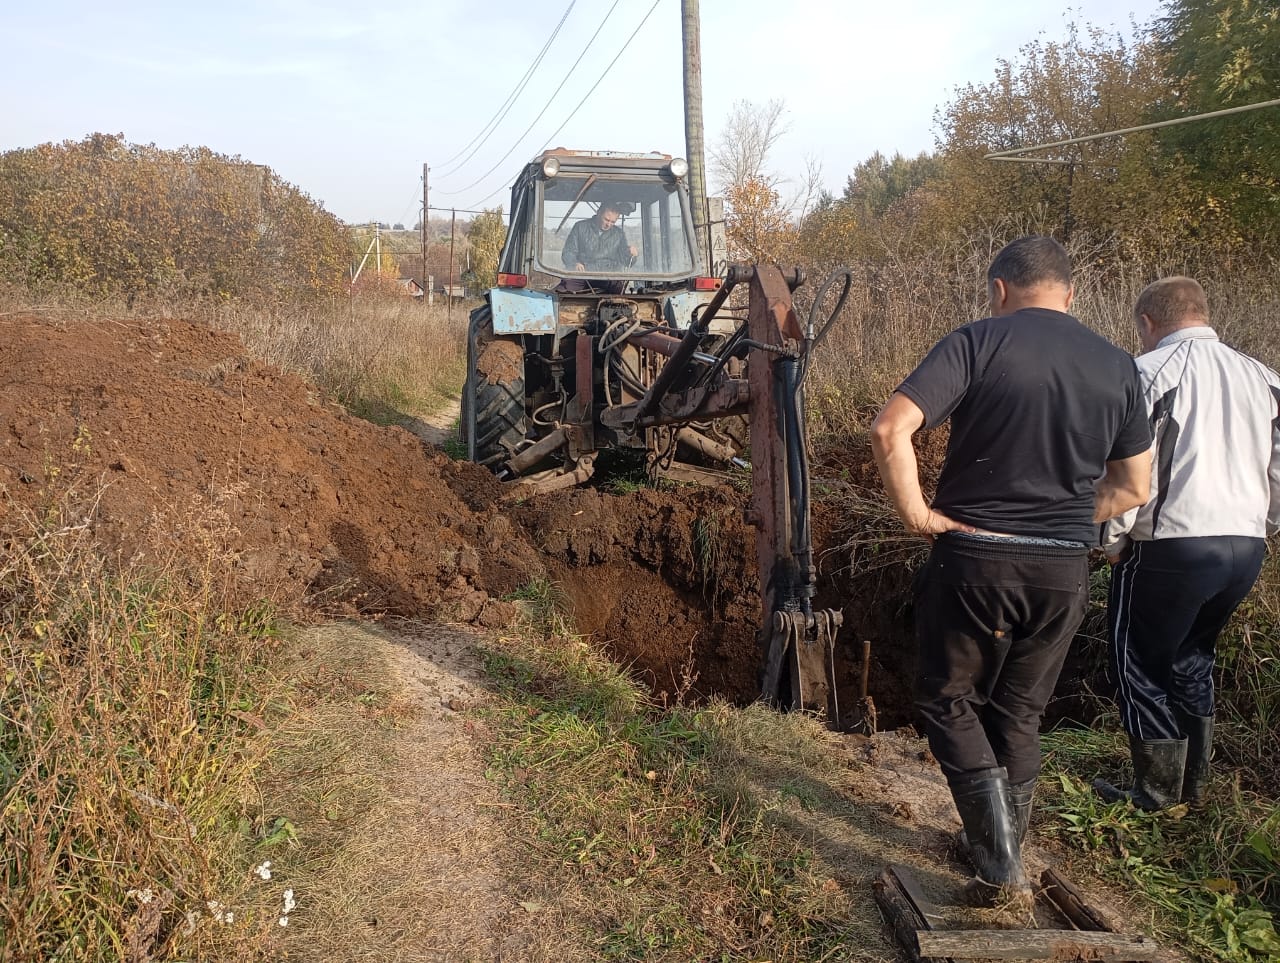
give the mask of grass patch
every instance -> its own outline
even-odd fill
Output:
[[[487,670],[500,701],[492,713],[491,776],[527,816],[535,860],[560,889],[557,898],[572,900],[595,958],[610,960],[869,960],[866,924],[851,912],[850,896],[818,856],[783,827],[775,808],[813,804],[824,795],[812,778],[833,764],[811,736],[781,749],[791,724],[810,725],[812,720],[787,720],[765,710],[743,713],[724,706],[658,708],[640,686],[584,644],[555,630],[555,622],[536,641],[487,651]],[[753,793],[741,762],[744,751],[760,752],[763,746],[788,756],[788,765],[813,763],[804,786],[788,780],[778,796]],[[528,593],[545,607],[550,593],[539,585]],[[565,895],[566,881],[577,894]]]
[[[270,667],[278,647],[272,610],[266,603],[237,603],[223,589],[224,559],[211,554],[202,566],[170,562],[142,570],[109,558],[62,502],[35,519],[9,528],[0,574],[0,840],[6,858],[0,870],[0,957],[17,960],[139,960],[184,958],[250,959],[260,950],[267,926],[263,914],[244,908],[249,849],[239,818],[243,798],[266,751],[263,731],[272,712]]]
[[[466,461],[468,453],[466,440],[462,437],[460,417],[453,421],[448,434],[442,443],[441,448],[448,458],[454,461]]]
[[[1151,926],[1158,937],[1191,950],[1199,959],[1257,963],[1276,959],[1280,952],[1276,923],[1280,902],[1280,810],[1275,801],[1243,789],[1237,775],[1217,769],[1208,803],[1203,810],[1188,812],[1184,805],[1159,813],[1145,813],[1125,803],[1105,804],[1089,785],[1098,773],[1126,785],[1122,772],[1129,753],[1121,732],[1063,728],[1044,737],[1049,792],[1041,807],[1055,817],[1040,829],[1064,842],[1088,870],[1140,893],[1151,907]]]

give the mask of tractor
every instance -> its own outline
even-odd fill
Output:
[[[749,471],[752,496],[747,518],[757,527],[757,559],[762,598],[762,695],[779,706],[819,712],[838,722],[833,652],[840,612],[812,608],[817,578],[812,549],[803,387],[812,350],[826,334],[847,298],[853,278],[837,271],[819,289],[805,329],[798,319],[791,299],[804,274],[770,265],[728,265],[720,278],[705,270],[685,181],[687,162],[667,155],[554,150],[533,159],[513,184],[509,233],[499,261],[497,285],[470,317],[462,425],[469,458],[489,468],[522,496],[579,485],[591,478],[601,451],[642,452],[650,475],[684,481],[715,482],[734,470]],[[817,314],[840,279],[845,285],[830,316],[819,326]]]
[[[605,410],[639,401],[691,321],[722,285],[706,271],[696,239],[683,159],[661,154],[558,151],[547,151],[526,166],[513,186],[510,225],[499,263],[497,286],[469,319],[467,379],[461,418],[469,457],[505,479],[521,479],[527,488],[546,491],[581,483],[593,475],[598,451],[609,449],[644,453],[647,472],[683,480],[709,480],[739,464],[746,436],[745,419],[696,420],[680,426],[639,428],[608,423],[598,416]],[[724,345],[737,323],[727,316],[711,326],[700,354]]]

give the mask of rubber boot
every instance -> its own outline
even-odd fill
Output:
[[[1186,739],[1170,740],[1140,740],[1130,736],[1130,746],[1135,775],[1133,789],[1123,790],[1100,778],[1093,781],[1094,790],[1107,802],[1118,802],[1126,799],[1145,811],[1157,811],[1176,804],[1181,800],[1188,743]]]
[[[1180,797],[1181,801],[1197,808],[1203,804],[1207,792],[1213,743],[1214,717],[1197,716],[1174,709],[1181,733],[1187,738],[1186,764]]]
[[[952,782],[951,791],[964,828],[969,857],[978,876],[965,889],[966,896],[977,905],[998,906],[1021,915],[1031,913],[1034,903],[1034,893],[1025,872],[1006,770],[1001,767],[966,774]]]
[[[1010,798],[1018,843],[1021,848],[1025,843],[1028,833],[1032,809],[1033,798],[1038,779],[1034,777],[1021,783],[1010,783]]]
[[[1009,792],[1017,839],[1020,847],[1024,846],[1028,834],[1033,798],[1038,779],[1034,777],[1021,783],[1010,783]],[[969,845],[965,830],[961,829],[955,836],[955,847],[957,856],[967,861],[972,861],[969,851]]]

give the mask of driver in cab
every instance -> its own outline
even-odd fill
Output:
[[[565,267],[576,272],[605,272],[625,269],[638,254],[636,246],[628,244],[624,231],[618,223],[624,207],[630,209],[630,203],[605,201],[593,217],[580,221],[571,229],[563,249],[562,256]]]

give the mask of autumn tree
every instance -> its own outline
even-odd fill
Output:
[[[731,259],[740,261],[781,263],[791,259],[795,235],[795,229],[777,191],[763,179],[749,178],[743,183],[731,186],[726,192],[726,232]]]
[[[471,267],[468,279],[474,287],[482,289],[490,288],[496,285],[499,257],[506,238],[507,230],[502,218],[502,209],[498,207],[475,216],[471,222],[469,232]]]
[[[929,181],[939,179],[944,171],[943,161],[938,155],[921,152],[916,158],[907,158],[897,152],[889,159],[877,151],[871,157],[857,165],[848,179],[842,198],[862,220],[867,220],[883,216],[892,205]]]
[[[1166,17],[1157,25],[1157,36],[1172,82],[1168,92],[1157,102],[1160,118],[1186,116],[1275,99],[1280,88],[1280,4],[1255,0],[1168,0]],[[1280,219],[1280,107],[1272,107],[1165,129],[1159,136],[1167,151],[1188,161],[1201,191],[1200,205],[1230,217],[1232,235],[1244,246],[1275,237]]]
[[[713,182],[723,191],[741,187],[752,180],[769,189],[775,189],[782,178],[769,167],[770,152],[787,130],[784,119],[785,101],[773,100],[761,106],[747,100],[739,100],[734,104],[717,141],[711,149],[708,166]]]
[[[964,86],[939,116],[939,146],[947,163],[947,203],[935,207],[942,226],[957,227],[992,221],[1016,211],[1062,237],[1079,231],[1095,238],[1126,238],[1129,252],[1165,256],[1185,238],[1188,202],[1183,165],[1175,159],[1160,158],[1153,133],[1108,138],[1037,153],[1038,164],[986,161],[986,154],[1141,125],[1168,85],[1158,48],[1145,33],[1132,38],[1095,29],[1071,27],[1063,41],[1037,40],[1022,47],[1017,58],[999,62],[993,81]]]

